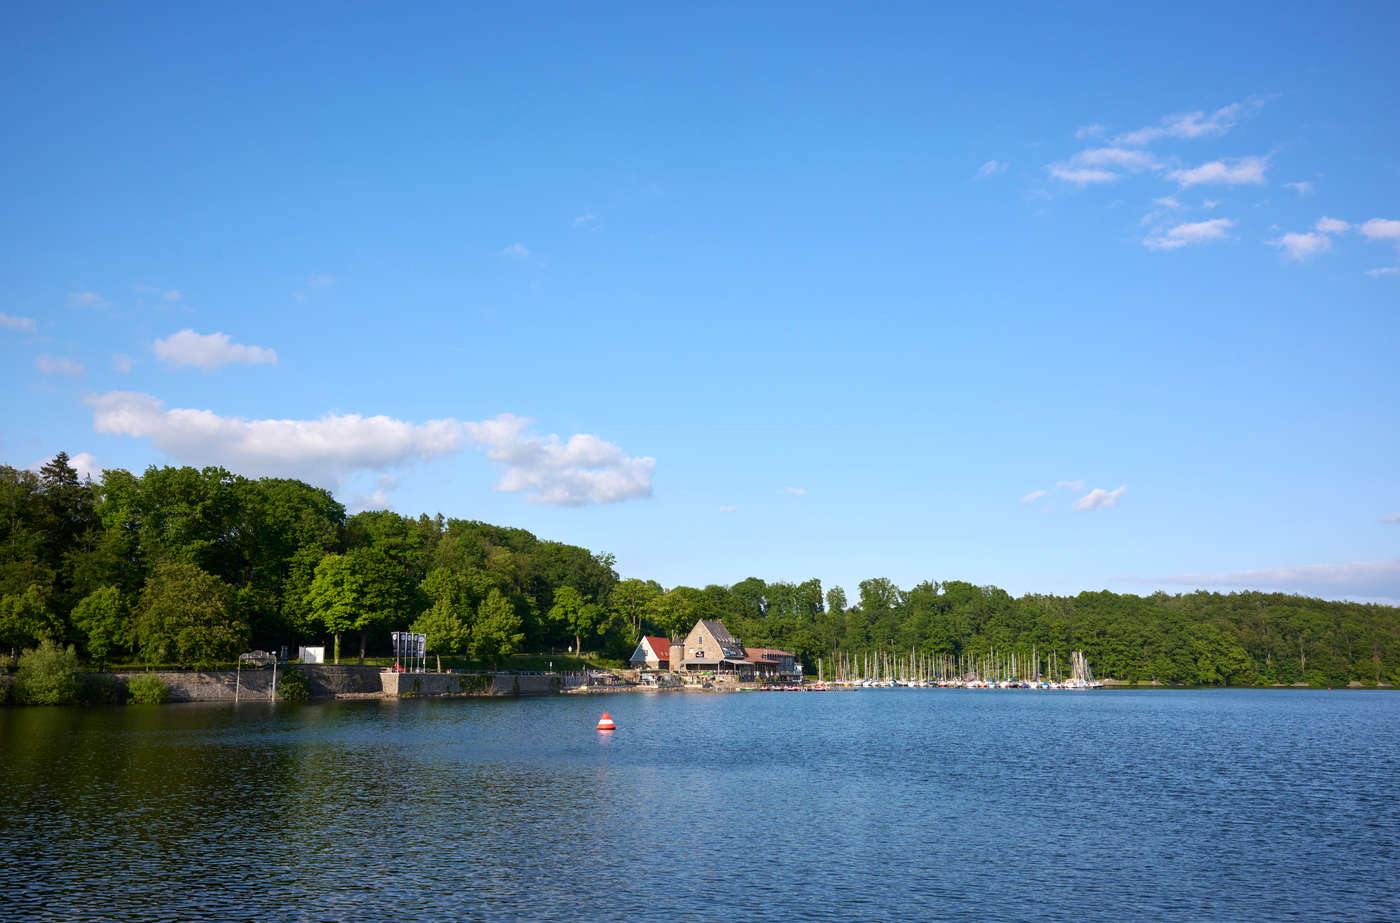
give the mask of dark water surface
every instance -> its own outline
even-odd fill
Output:
[[[380,701],[320,704],[0,710],[0,916],[15,920],[221,920],[584,919],[843,920],[1400,919],[1400,693],[1344,691],[1017,691],[869,690],[826,694],[642,694],[514,700]],[[592,729],[604,709],[619,723],[610,737]]]

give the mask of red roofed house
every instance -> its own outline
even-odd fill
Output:
[[[644,636],[629,661],[632,667],[636,669],[670,670],[670,656],[671,643],[668,639],[654,636]]]

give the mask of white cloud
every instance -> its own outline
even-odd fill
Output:
[[[203,335],[186,328],[164,339],[156,339],[153,344],[154,353],[169,366],[191,366],[211,370],[230,363],[253,364],[277,364],[276,350],[257,346],[249,346],[233,343],[229,335],[221,332]]]
[[[1233,227],[1234,223],[1232,219],[1222,218],[1183,224],[1171,228],[1162,234],[1144,239],[1143,244],[1151,250],[1170,250],[1190,245],[1225,239],[1229,228]]]
[[[1209,209],[1213,209],[1222,204],[1221,200],[1203,200],[1203,207]]]
[[[134,365],[134,361],[132,357],[126,354],[119,353],[112,356],[111,366],[113,370],[122,373],[130,372]]]
[[[1346,232],[1350,227],[1348,223],[1339,219],[1332,218],[1324,216],[1317,221],[1315,225],[1315,229],[1320,232],[1330,234]]]
[[[574,218],[573,223],[575,227],[584,227],[593,225],[598,220],[596,216],[590,213],[578,216]]]
[[[806,491],[802,488],[788,486],[783,488],[782,492],[786,494],[797,496],[805,495]]]
[[[531,250],[523,243],[517,242],[505,247],[499,251],[499,255],[522,259],[528,258],[531,254]]]
[[[1120,174],[1107,170],[1091,168],[1081,168],[1063,163],[1047,165],[1051,176],[1064,181],[1084,185],[1088,184],[1114,182],[1121,178]]]
[[[40,372],[47,375],[56,375],[73,378],[81,377],[84,373],[84,368],[80,363],[68,358],[45,355],[37,356],[34,362],[35,368]]]
[[[737,511],[737,506],[731,505],[723,505],[718,508],[718,511],[725,514],[732,513]]]
[[[1267,158],[1251,156],[1228,161],[1220,160],[1212,161],[1191,169],[1170,171],[1166,177],[1177,182],[1184,188],[1200,184],[1220,184],[1227,185],[1262,184],[1266,182],[1264,172],[1268,166]]]
[[[103,469],[94,454],[83,452],[70,457],[69,464],[76,472],[80,480],[91,479],[95,481],[100,479]]]
[[[1113,139],[1113,143],[1138,147],[1145,146],[1163,138],[1191,139],[1222,135],[1231,129],[1241,117],[1262,105],[1262,100],[1250,99],[1222,107],[1208,116],[1200,111],[1168,115],[1161,119],[1158,124],[1120,135]]]
[[[1183,574],[1152,578],[1129,578],[1142,582],[1189,585],[1199,587],[1237,587],[1316,595],[1346,595],[1350,594],[1391,597],[1400,596],[1400,559],[1390,561],[1300,565],[1222,573]]]
[[[1056,483],[1056,487],[1070,490],[1076,492],[1082,490],[1085,485],[1085,481],[1081,480],[1061,480]]]
[[[1392,267],[1384,267],[1367,270],[1366,274],[1374,278],[1379,278],[1385,276],[1400,274],[1400,267],[1390,266]]]
[[[1400,512],[1398,512],[1393,514],[1381,517],[1379,521],[1382,523],[1393,524],[1400,524]]]
[[[1309,181],[1301,181],[1299,182],[1287,183],[1283,184],[1285,188],[1289,188],[1293,189],[1298,193],[1300,197],[1305,197],[1311,195],[1314,190],[1314,184]]]
[[[148,439],[158,448],[184,464],[225,466],[240,473],[278,475],[335,483],[354,472],[376,470],[457,453],[469,445],[481,447],[503,472],[496,490],[524,493],[529,501],[558,507],[612,502],[650,495],[654,458],[625,456],[620,448],[589,434],[576,434],[563,443],[557,435],[542,437],[527,432],[533,421],[506,413],[481,423],[445,419],[416,424],[383,416],[366,417],[356,414],[332,414],[313,420],[252,420],[220,416],[208,410],[169,409],[155,396],[133,392],[110,392],[87,399],[94,410],[94,427],[97,432]]]
[[[1111,507],[1115,505],[1126,490],[1126,486],[1121,486],[1111,491],[1099,488],[1094,489],[1074,502],[1073,509],[1085,511]]]
[[[575,434],[562,443],[558,436],[538,437],[525,433],[532,420],[504,413],[491,421],[461,424],[469,438],[486,449],[488,457],[506,469],[496,489],[505,492],[526,492],[527,500],[553,506],[573,506],[609,503],[652,495],[651,479],[656,461],[649,457],[626,457],[619,447],[590,434]]]
[[[1360,225],[1359,229],[1363,235],[1370,239],[1395,240],[1400,240],[1400,220],[1373,218]]]
[[[1114,147],[1103,147],[1079,151],[1067,160],[1046,165],[1052,177],[1081,185],[1112,182],[1121,178],[1123,174],[1116,171],[1135,173],[1160,167],[1158,160],[1146,151]]]
[[[387,490],[380,488],[367,495],[358,495],[350,499],[346,506],[351,513],[361,512],[369,510],[387,510],[392,508]]]
[[[1161,198],[1153,199],[1154,203],[1165,208],[1175,209],[1179,209],[1183,207],[1181,203],[1172,196],[1166,196]]]
[[[77,307],[104,307],[109,304],[106,299],[94,292],[90,291],[71,292],[68,297],[70,305]]]
[[[0,327],[21,332],[28,332],[32,333],[37,331],[37,324],[34,318],[19,317],[0,313]]]
[[[982,179],[1005,172],[1008,168],[1009,164],[995,160],[989,160],[982,164],[977,171],[975,179]]]
[[[1096,123],[1084,126],[1076,130],[1075,135],[1077,139],[1081,139],[1100,137],[1106,132],[1106,128],[1101,124]]]
[[[1030,492],[1021,497],[1020,502],[1022,504],[1028,504],[1034,502],[1047,494],[1047,490],[1039,489]]]
[[[1285,259],[1302,262],[1331,248],[1331,239],[1323,234],[1314,232],[1306,233],[1287,233],[1276,239],[1267,241],[1269,245],[1278,247],[1283,250]]]
[[[1072,163],[1092,167],[1116,167],[1135,172],[1156,168],[1159,164],[1156,158],[1146,151],[1114,147],[1105,147],[1080,151],[1071,158]]]

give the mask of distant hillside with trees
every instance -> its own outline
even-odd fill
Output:
[[[883,577],[861,581],[857,600],[814,579],[796,583],[750,578],[729,586],[663,587],[653,580],[619,578],[612,555],[538,538],[527,531],[466,520],[371,511],[350,516],[328,491],[290,478],[247,479],[216,467],[150,467],[141,475],[107,469],[99,482],[82,482],[62,452],[36,473],[0,465],[0,646],[14,655],[44,639],[72,645],[92,664],[139,661],[199,665],[230,660],[243,650],[328,640],[359,655],[385,649],[389,630],[425,630],[433,651],[493,661],[518,651],[581,649],[625,657],[641,634],[683,634],[699,618],[721,619],[746,645],[792,650],[813,672],[818,661],[874,655],[966,658],[1017,653],[1020,660],[1083,649],[1098,675],[1125,680],[1208,685],[1400,683],[1400,608],[1253,592],[1132,595],[1102,591],[1066,597],[1029,594],[1015,598],[999,588],[949,580],[902,589]]]

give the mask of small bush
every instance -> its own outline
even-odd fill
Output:
[[[127,684],[128,702],[132,704],[163,704],[169,701],[170,695],[169,687],[156,675],[148,673],[133,677]]]
[[[16,680],[16,697],[21,703],[36,705],[72,704],[78,699],[78,659],[73,645],[65,648],[46,638],[37,648],[23,651],[20,656]]]
[[[305,676],[297,669],[289,667],[280,672],[277,688],[277,694],[282,700],[292,702],[302,702],[308,700],[310,696],[309,686]]]

